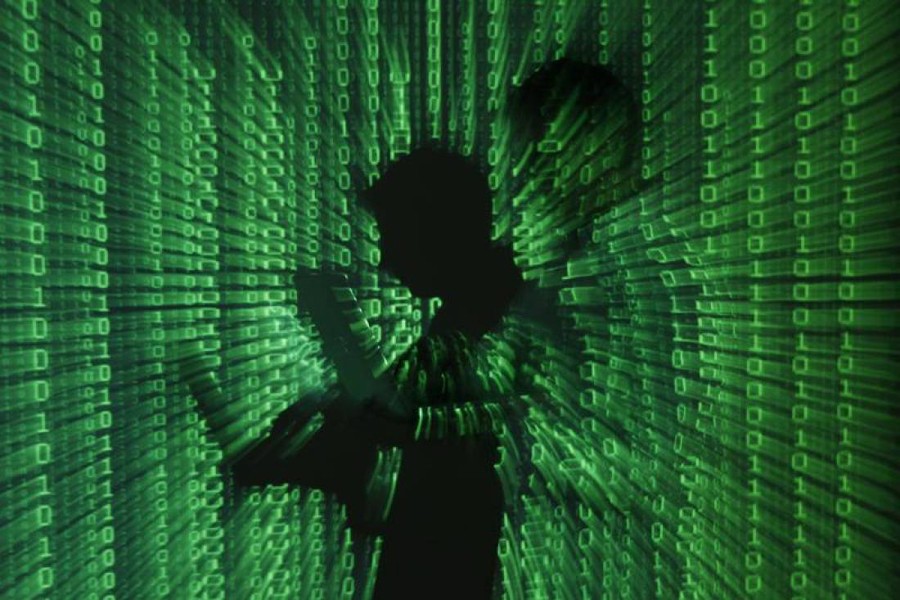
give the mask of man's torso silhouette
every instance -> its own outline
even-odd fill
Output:
[[[407,402],[438,407],[483,399],[459,396],[467,389],[462,380],[473,375],[466,353],[487,332],[497,327],[522,282],[509,250],[490,246],[491,194],[485,177],[463,157],[431,149],[421,149],[395,163],[364,196],[379,222],[383,268],[392,272],[417,295],[442,297],[442,305],[422,340],[393,366],[394,375],[403,370],[410,386],[399,384]],[[397,598],[414,591],[431,598],[489,598],[496,567],[503,506],[502,488],[494,466],[498,458],[496,437],[489,432],[475,436],[418,442],[406,447],[393,505],[385,526],[384,546],[376,584],[375,598]],[[424,392],[419,384],[423,376],[426,381]]]

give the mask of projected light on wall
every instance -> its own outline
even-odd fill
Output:
[[[511,246],[525,278],[546,292],[558,336],[539,339],[528,322],[516,323],[509,335],[532,341],[520,368],[541,393],[511,399],[523,416],[502,434],[500,473],[506,495],[496,598],[889,598],[897,548],[897,253],[897,24],[889,1],[729,2],[347,0],[295,2],[10,0],[0,10],[1,185],[0,201],[0,440],[0,596],[12,598],[366,598],[377,575],[379,544],[352,547],[343,506],[322,491],[287,485],[238,490],[218,465],[262,436],[276,416],[302,396],[333,387],[337,375],[313,321],[297,312],[296,269],[345,273],[386,359],[393,360],[422,336],[441,301],[418,297],[380,269],[377,222],[359,199],[389,165],[423,145],[436,145],[478,163],[493,190],[493,238]],[[176,368],[186,347],[205,354],[228,402],[222,414],[236,437],[230,447],[217,446]],[[541,83],[560,58],[601,68],[612,77],[604,93]],[[498,339],[480,374],[488,379],[510,370],[506,339]]]

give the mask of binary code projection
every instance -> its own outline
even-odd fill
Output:
[[[379,223],[362,196],[389,168],[422,147],[440,147],[477,165],[490,189],[492,241],[509,248],[526,284],[541,292],[529,310],[508,315],[503,333],[485,337],[476,378],[496,390],[502,517],[494,590],[495,598],[887,598],[896,587],[897,527],[897,220],[896,18],[887,1],[540,2],[399,0],[249,2],[8,0],[0,7],[2,151],[0,440],[0,596],[14,598],[370,598],[385,545],[353,542],[345,505],[328,492],[297,485],[237,486],[222,465],[253,448],[284,409],[337,386],[337,371],[314,320],[300,311],[292,275],[299,269],[344,273],[388,364],[405,354],[436,321],[442,300],[416,294],[382,266]],[[178,370],[183,348],[196,350],[221,390],[222,406],[207,420]],[[600,66],[616,84],[573,75]],[[517,376],[530,384],[528,393],[513,393]],[[228,445],[215,442],[219,427],[230,433]]]

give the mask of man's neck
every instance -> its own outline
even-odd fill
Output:
[[[513,262],[511,252],[506,248],[492,248],[489,257],[472,265],[473,269],[468,275],[468,285],[460,286],[457,294],[448,294],[442,298],[442,305],[435,317],[429,331],[437,333],[443,331],[456,330],[479,337],[494,327],[499,322],[522,283],[521,274]]]

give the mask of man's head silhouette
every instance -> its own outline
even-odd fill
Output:
[[[473,269],[472,262],[488,260],[491,254],[491,194],[485,177],[475,165],[462,156],[433,148],[421,148],[399,159],[386,170],[374,185],[364,192],[364,200],[375,215],[379,227],[382,268],[394,274],[415,293],[422,296],[444,296],[458,293]]]
[[[483,333],[498,321],[521,280],[510,249],[491,245],[492,199],[487,179],[475,164],[463,156],[432,147],[422,147],[392,163],[376,182],[362,193],[362,201],[375,214],[380,234],[381,268],[393,274],[415,294],[421,297],[440,297],[444,304],[433,327],[449,327],[473,333]]]

